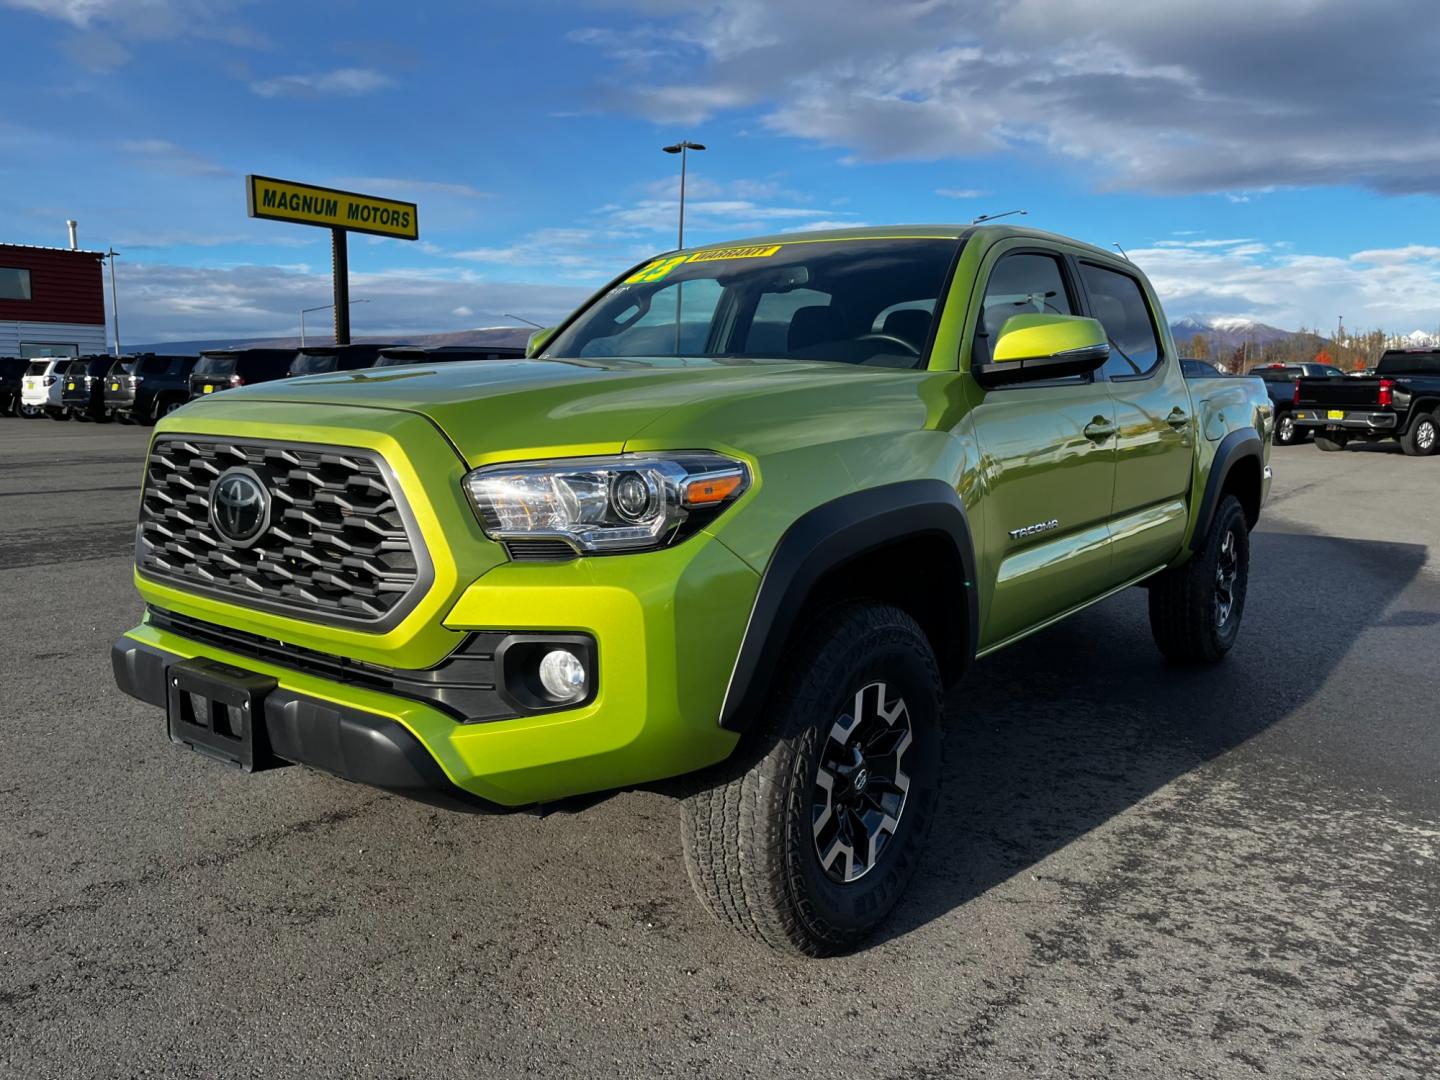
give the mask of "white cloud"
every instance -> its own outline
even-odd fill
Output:
[[[494,194],[464,183],[389,177],[358,177],[354,178],[342,178],[336,182],[369,193],[397,196],[424,194],[448,196],[469,199],[493,198]]]
[[[75,32],[61,42],[63,50],[79,65],[97,71],[109,71],[132,60],[134,44],[160,42],[189,38],[217,41],[236,47],[261,48],[270,44],[259,32],[232,20],[233,11],[245,5],[247,0],[0,0],[0,7],[29,11],[59,21]]]
[[[1284,0],[1258,5],[1251,0],[1153,0],[1141,5],[1098,0],[830,0],[821,19],[810,5],[758,0],[611,0],[647,17],[639,27],[571,36],[600,50],[616,64],[616,77],[598,91],[598,105],[692,126],[729,111],[755,111],[769,130],[841,150],[857,161],[967,158],[1000,150],[1040,151],[1086,165],[1103,185],[1166,192],[1231,191],[1239,200],[1276,186],[1356,184],[1387,192],[1440,192],[1440,128],[1418,123],[1420,104],[1440,98],[1440,72],[1431,61],[1436,43],[1432,0]],[[1386,72],[1406,72],[1405,78],[1344,74],[1349,57],[1384,56]]]
[[[1317,256],[1241,241],[1207,246],[1201,243],[1132,249],[1129,254],[1151,279],[1171,318],[1198,311],[1248,316],[1281,328],[1332,326],[1337,312],[1344,313],[1347,326],[1359,330],[1374,328],[1397,330],[1403,327],[1440,325],[1440,248],[1421,246],[1363,251],[1347,257]]]
[[[310,266],[247,265],[229,268],[182,267],[132,262],[121,258],[117,267],[122,322],[128,342],[199,339],[245,339],[296,334],[300,308],[328,303],[332,296],[328,266],[315,273]],[[589,288],[489,280],[463,269],[422,270],[409,269],[377,274],[351,272],[351,295],[371,301],[355,309],[354,328],[357,334],[415,333],[467,329],[479,320],[487,324],[501,322],[505,311],[524,311],[539,320],[557,321],[588,295]]]
[[[132,139],[120,141],[119,146],[122,151],[131,157],[133,163],[142,168],[152,171],[187,177],[219,177],[232,175],[231,171],[200,154],[166,140],[156,139]]]
[[[262,97],[288,96],[293,97],[361,96],[391,87],[396,83],[390,76],[372,68],[341,68],[326,72],[287,75],[251,82],[251,90]]]
[[[947,198],[961,200],[970,200],[988,196],[992,193],[986,190],[974,189],[941,188],[935,190],[937,195]]]

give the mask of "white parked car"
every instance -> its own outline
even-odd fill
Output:
[[[42,358],[33,360],[23,376],[20,399],[20,412],[22,416],[34,418],[44,413],[53,419],[62,420],[66,418],[66,411],[61,400],[63,377],[66,370],[74,360],[70,357]]]

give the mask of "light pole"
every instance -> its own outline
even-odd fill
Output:
[[[302,349],[306,347],[305,332],[305,316],[307,313],[335,308],[334,303],[309,308],[301,309],[300,314],[300,346]],[[349,301],[349,306],[371,302],[367,299]]]
[[[688,151],[705,151],[707,146],[687,140],[682,140],[678,143],[662,147],[663,152],[670,154],[679,154],[681,158],[681,166],[677,250],[684,250],[684,220],[687,162]],[[679,356],[681,339],[682,297],[683,283],[676,281],[675,354]]]
[[[120,254],[111,247],[107,253],[109,264],[111,291],[112,321],[114,329],[114,354],[117,358],[121,355],[120,332],[118,318],[118,295],[116,290],[115,267],[115,258]]]
[[[684,249],[684,217],[687,163],[687,151],[703,151],[707,149],[705,145],[687,140],[683,140],[675,144],[663,147],[663,152],[670,154],[680,154],[682,163],[679,202],[679,221],[677,249]]]

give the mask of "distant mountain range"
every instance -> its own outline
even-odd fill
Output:
[[[1323,337],[1312,331],[1288,331],[1254,320],[1241,317],[1189,315],[1171,323],[1171,331],[1178,347],[1183,351],[1197,334],[1209,343],[1212,355],[1222,355],[1247,345],[1253,348],[1279,342],[1287,342],[1302,338],[1308,339],[1317,346],[1329,343],[1331,339]],[[1391,347],[1430,348],[1440,346],[1440,336],[1416,329],[1408,335],[1396,335],[1390,339]]]
[[[441,346],[491,346],[495,345],[523,347],[534,330],[529,327],[491,327],[439,333],[354,337],[355,343],[380,343],[400,345]],[[126,351],[182,355],[191,355],[210,349],[253,347],[300,348],[299,337],[252,339],[248,338],[202,339],[151,343],[138,345],[125,345]],[[324,335],[312,335],[307,338],[307,344],[314,346],[328,345],[331,339]]]

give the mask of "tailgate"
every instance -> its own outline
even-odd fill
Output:
[[[1380,380],[1375,378],[1337,377],[1316,377],[1299,379],[1299,403],[1341,407],[1374,407],[1378,405]]]

